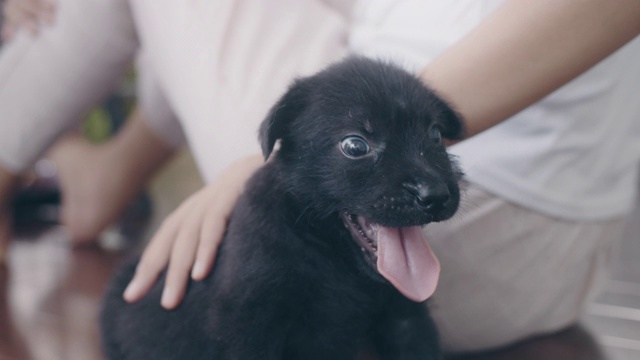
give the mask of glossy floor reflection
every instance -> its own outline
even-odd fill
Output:
[[[101,359],[96,321],[102,294],[112,271],[119,261],[121,256],[109,254],[95,247],[72,250],[68,248],[65,236],[59,227],[51,230],[34,240],[18,239],[12,246],[8,267],[0,269],[0,360],[32,360],[86,360]]]
[[[70,249],[61,228],[55,227],[40,235],[16,239],[11,249],[8,267],[0,269],[0,360],[102,360],[96,324],[102,293],[112,272],[122,260],[123,256],[93,247],[78,249]],[[639,225],[635,224],[627,241],[623,244],[619,264],[614,273],[614,278],[607,286],[604,293],[586,310],[583,324],[554,335],[533,339],[496,352],[453,358],[457,360],[517,359],[522,360],[575,360],[623,360],[640,359],[640,273],[637,260],[640,255]]]

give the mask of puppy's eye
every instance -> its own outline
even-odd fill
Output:
[[[340,147],[344,155],[351,158],[356,158],[361,157],[369,153],[370,149],[368,144],[362,137],[358,136],[349,136],[341,140]]]
[[[428,132],[429,139],[435,143],[439,145],[442,141],[442,137],[440,129],[437,125],[433,125],[435,126],[431,126]]]

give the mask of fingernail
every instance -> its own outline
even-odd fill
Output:
[[[164,308],[169,309],[172,307],[174,298],[174,294],[173,290],[169,287],[165,287],[161,298],[161,304]]]
[[[205,269],[205,265],[203,261],[199,260],[194,264],[194,265],[191,276],[195,279],[201,279],[204,275]]]
[[[125,300],[130,301],[135,298],[137,294],[139,291],[139,287],[138,283],[134,282],[131,282],[127,287],[124,292],[123,296]]]

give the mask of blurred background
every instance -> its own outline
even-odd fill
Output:
[[[102,359],[96,322],[103,291],[113,271],[126,256],[141,249],[164,217],[185,198],[201,186],[202,182],[188,150],[183,149],[153,180],[129,207],[124,216],[113,226],[103,233],[98,244],[75,248],[70,247],[64,231],[58,223],[60,194],[54,174],[48,171],[46,159],[37,163],[31,178],[24,180],[14,204],[16,232],[7,266],[0,268],[0,360],[85,360]],[[472,354],[459,359],[585,359],[640,360],[640,237],[640,211],[629,222],[624,240],[617,248],[614,270],[602,293],[587,308],[580,325],[554,335],[535,339],[487,354]],[[118,88],[103,103],[88,114],[80,130],[87,139],[96,143],[109,139],[120,129],[136,101],[134,91],[136,75],[132,69],[123,78]]]

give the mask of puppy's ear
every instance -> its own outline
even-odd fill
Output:
[[[442,125],[442,136],[450,140],[459,140],[464,138],[465,134],[463,119],[448,103],[441,98],[436,96],[436,101],[438,109],[439,109],[437,122]]]
[[[302,112],[306,105],[309,91],[305,80],[296,80],[289,88],[286,92],[271,109],[260,127],[259,136],[263,155],[266,160],[271,153],[277,140],[286,136],[290,125]]]

